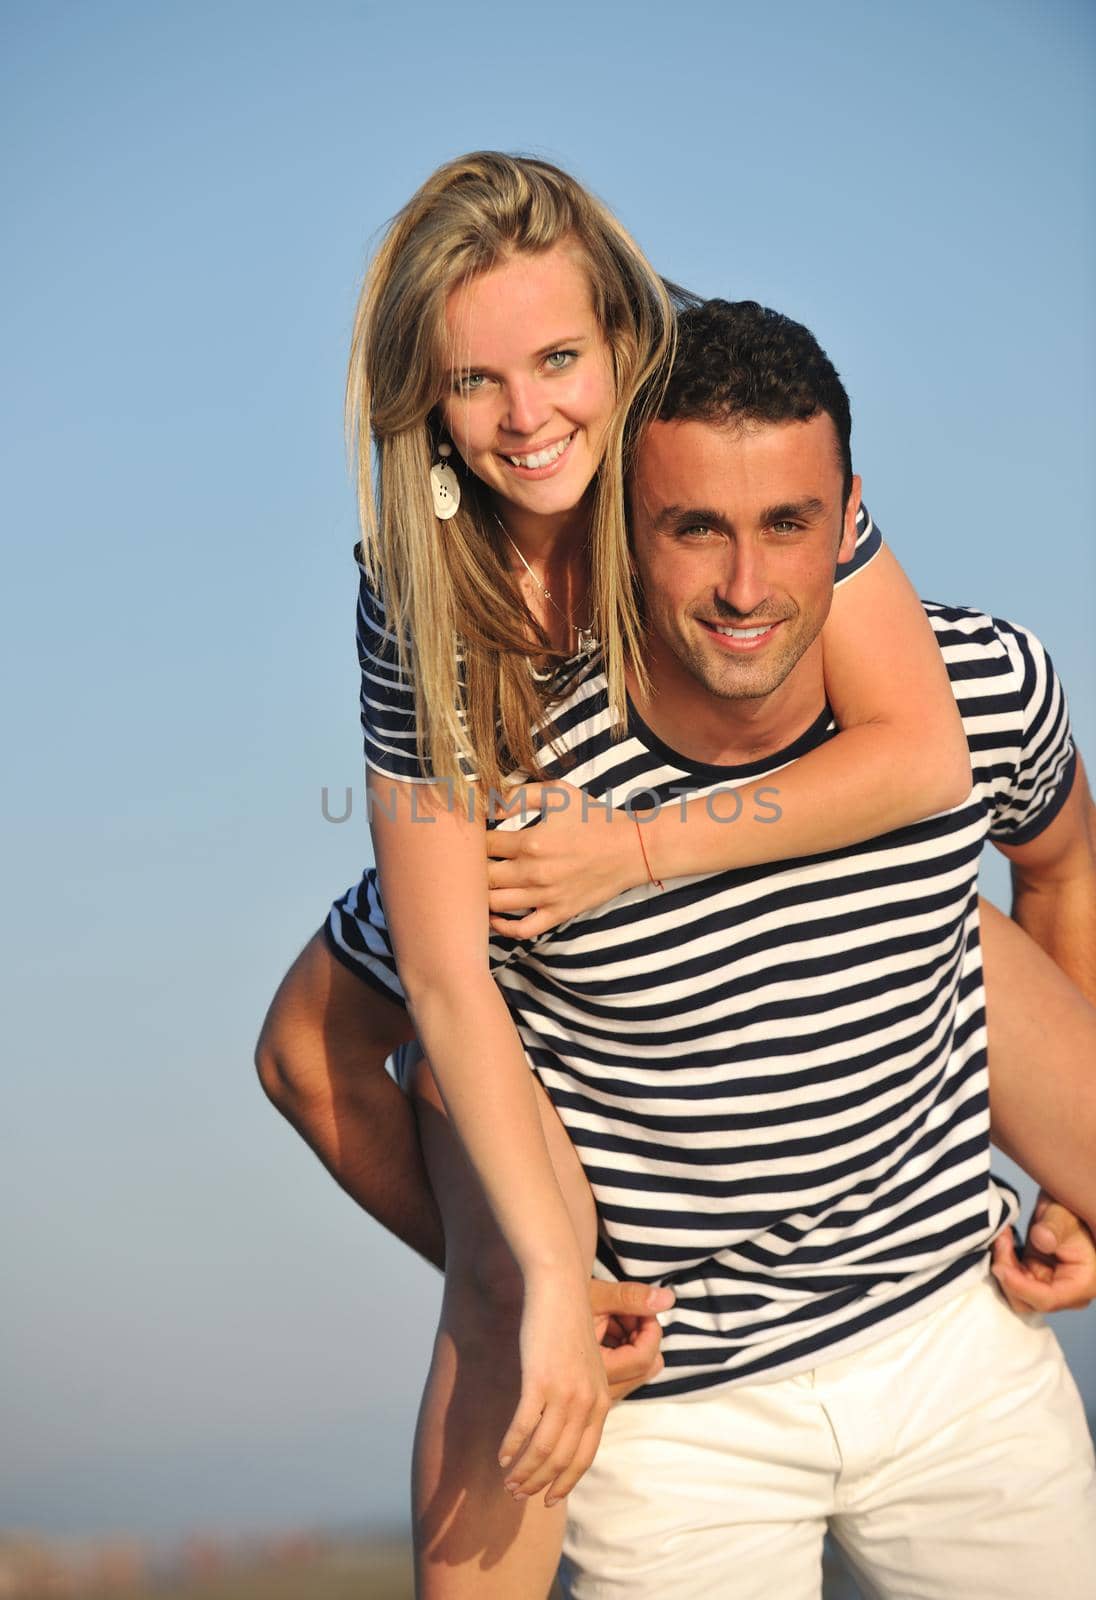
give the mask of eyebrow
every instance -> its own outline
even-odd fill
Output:
[[[676,525],[702,524],[722,530],[731,527],[726,516],[710,507],[671,504],[664,507],[653,521],[653,528],[660,530]],[[800,500],[776,503],[763,509],[760,516],[762,526],[777,521],[816,517],[824,513],[826,509],[825,503],[817,497],[809,496]]]
[[[727,525],[724,517],[713,509],[696,506],[674,505],[664,506],[652,523],[655,529],[662,529],[674,524],[703,524],[709,526],[722,528]]]
[[[824,502],[816,497],[807,497],[801,500],[792,502],[784,502],[765,508],[761,517],[763,523],[822,515],[826,508]]]
[[[589,335],[580,333],[572,335],[563,335],[542,347],[536,354],[542,356],[568,345],[578,345],[588,343]]]

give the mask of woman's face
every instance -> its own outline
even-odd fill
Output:
[[[573,250],[562,244],[540,254],[517,254],[450,293],[446,309],[454,372],[453,387],[442,403],[443,420],[465,464],[496,494],[504,521],[507,505],[527,515],[559,515],[580,503],[599,465],[615,401],[611,352],[595,317],[587,272]]]

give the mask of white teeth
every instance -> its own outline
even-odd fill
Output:
[[[766,624],[750,629],[738,629],[711,624],[714,630],[722,635],[738,639],[747,639],[759,637],[770,629],[773,624]]]
[[[549,465],[560,457],[573,438],[573,434],[560,441],[555,445],[537,453],[523,456],[511,455],[508,458],[514,466],[529,468],[540,468]]]

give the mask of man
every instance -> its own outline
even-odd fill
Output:
[[[567,1568],[573,1595],[804,1595],[817,1591],[820,1538],[828,1521],[879,1594],[1081,1596],[1096,1582],[1091,1451],[1075,1394],[1050,1336],[1009,1314],[984,1280],[990,1244],[1016,1207],[990,1175],[975,870],[987,832],[1030,877],[1088,823],[1060,693],[1042,649],[1026,634],[973,613],[931,609],[971,741],[976,781],[970,801],[949,814],[839,853],[635,892],[532,943],[497,973],[530,1055],[580,1155],[598,1201],[605,1272],[672,1282],[678,1304],[664,1332],[665,1370],[610,1417],[598,1460],[572,1496]],[[588,792],[718,793],[771,773],[829,735],[817,637],[829,607],[835,557],[852,555],[858,490],[849,459],[847,405],[835,373],[806,331],[756,307],[715,303],[682,318],[682,350],[660,418],[645,435],[632,488],[634,556],[647,607],[650,695],[636,693],[627,739],[614,743],[596,694],[566,733]]]
[[[870,1582],[884,1593],[1079,1595],[1096,1589],[1091,1452],[1069,1383],[1052,1403],[1048,1336],[1010,1318],[979,1280],[990,1241],[1010,1212],[1008,1196],[987,1178],[979,964],[973,916],[976,859],[987,830],[1022,869],[1051,829],[1084,829],[1083,785],[1074,786],[1060,694],[1040,648],[1020,633],[964,612],[932,612],[976,755],[975,788],[969,804],[916,828],[822,859],[673,886],[638,917],[610,910],[612,944],[574,924],[500,978],[542,1078],[564,1077],[555,1098],[599,1199],[609,1270],[672,1281],[678,1303],[664,1342],[667,1371],[645,1400],[612,1413],[597,1461],[571,1499],[574,1594],[808,1594],[824,1515]],[[647,606],[651,696],[637,699],[633,738],[601,767],[599,784],[626,768],[638,786],[696,792],[763,776],[826,734],[816,636],[828,609],[834,549],[851,554],[852,504],[843,497],[847,458],[829,407],[794,422],[794,385],[805,374],[823,404],[830,379],[803,331],[747,308],[708,307],[684,325],[685,364],[639,455],[632,499],[635,560]],[[979,1427],[1029,1382],[1032,1427]],[[571,1015],[564,1039],[542,994],[548,982],[566,986]],[[697,1071],[652,1072],[692,1051]],[[726,1574],[752,1564],[756,1590]]]

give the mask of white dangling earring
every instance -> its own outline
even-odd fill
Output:
[[[446,458],[450,456],[453,447],[447,443],[439,443],[437,452],[440,459],[430,468],[430,480],[435,514],[441,520],[447,520],[454,516],[460,505],[461,492],[459,479]]]

